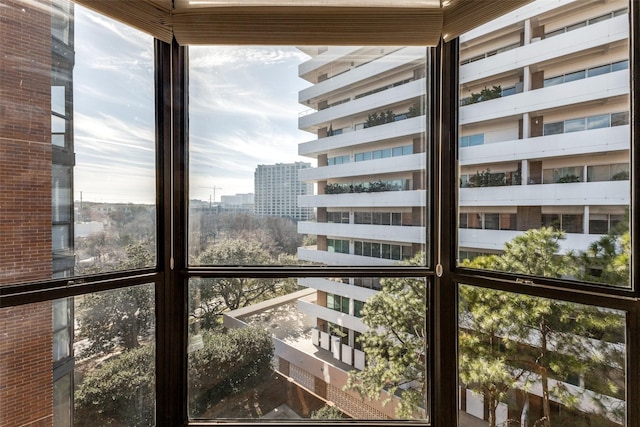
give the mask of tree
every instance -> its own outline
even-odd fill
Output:
[[[103,425],[116,423],[120,425],[135,426],[150,426],[155,424],[155,380],[154,345],[149,345],[126,351],[107,360],[93,370],[87,373],[77,387],[74,397],[75,408],[74,419],[76,425]]]
[[[624,357],[614,344],[624,340],[624,319],[620,314],[595,307],[531,296],[463,286],[460,291],[460,310],[461,327],[460,342],[461,378],[469,388],[485,395],[489,401],[490,408],[505,397],[506,390],[517,383],[526,391],[534,383],[541,385],[543,406],[542,417],[537,421],[546,427],[552,426],[551,400],[557,400],[570,408],[576,406],[581,397],[569,391],[564,384],[571,377],[596,376],[600,380],[592,386],[600,393],[615,395],[623,385],[616,376],[616,363]],[[552,277],[560,277],[574,270],[571,255],[558,256],[559,242],[564,236],[563,232],[544,227],[537,230],[530,230],[507,243],[502,255],[477,259],[481,267],[491,263],[493,268],[514,273]],[[477,267],[475,260],[464,263],[470,267]],[[611,411],[607,406],[601,401],[603,411]],[[495,424],[495,411],[492,419]]]
[[[216,279],[195,279],[190,286],[189,311],[192,318],[205,328],[216,328],[218,324],[218,318],[223,312],[240,308],[277,296],[279,291],[278,280],[265,278],[228,277]],[[273,263],[269,253],[260,247],[259,243],[250,240],[226,239],[207,249],[196,260],[198,265],[224,265],[228,266],[247,265],[268,265]]]
[[[508,293],[461,285],[460,288],[458,348],[459,353],[458,364],[460,379],[470,389],[484,396],[489,410],[489,427],[496,427],[497,423],[496,412],[499,404],[505,401],[508,393],[524,375],[525,371],[509,364],[514,359],[515,346],[506,346],[503,340],[512,320],[508,313],[510,306]]]
[[[629,228],[629,210],[627,210],[623,220],[607,234],[596,241],[590,244],[586,251],[582,252],[579,257],[581,269],[578,277],[583,280],[590,281],[624,287],[628,287],[630,283],[631,251],[631,242]]]
[[[271,255],[276,257],[280,254],[288,254],[292,255],[296,253],[298,247],[301,246],[303,236],[299,234],[298,235],[296,223],[290,219],[278,217],[268,217],[263,219],[263,228],[266,232],[266,236],[271,244],[273,248]]]
[[[565,232],[550,227],[542,227],[538,229],[531,229],[517,236],[509,242],[505,243],[503,254],[497,258],[497,270],[539,276],[557,278],[574,273],[575,262],[573,254],[558,255],[560,251],[560,241],[565,239]]]
[[[271,371],[271,362],[274,352],[274,345],[270,335],[267,331],[259,327],[249,327],[238,329],[231,329],[217,333],[202,330],[203,348],[189,354],[188,359],[189,381],[189,400],[190,416],[202,415],[210,406],[214,405],[224,398],[260,381],[263,376]]]
[[[362,319],[369,329],[359,337],[369,362],[363,371],[350,371],[346,388],[356,390],[364,398],[379,399],[384,390],[388,396],[383,402],[387,404],[396,393],[400,396],[396,414],[403,418],[411,418],[424,407],[426,388],[425,374],[426,370],[425,358],[427,329],[426,320],[426,288],[425,281],[411,278],[381,279],[382,290],[367,301],[362,310]],[[416,266],[423,265],[424,254],[420,253],[403,264]]]
[[[120,346],[124,349],[133,349],[140,346],[139,340],[141,336],[147,336],[154,324],[154,296],[153,285],[140,285],[125,288],[88,294],[83,297],[79,307],[79,317],[80,335],[88,339],[89,345],[82,351],[81,356],[87,356],[104,352],[110,352]],[[131,245],[124,248],[128,256],[121,264],[123,269],[135,268],[139,266],[145,266],[152,262],[152,256],[142,245]]]
[[[329,420],[342,419],[346,417],[339,408],[334,405],[326,405],[316,411],[313,411],[310,416],[310,419],[320,419]]]

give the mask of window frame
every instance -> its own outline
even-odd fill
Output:
[[[171,44],[155,39],[156,117],[156,146],[157,266],[152,268],[0,286],[0,308],[45,301],[149,283],[155,283],[156,307],[156,425],[215,425],[219,423],[187,422],[187,372],[186,368],[188,279],[198,277],[327,277],[421,277],[428,283],[429,371],[430,382],[428,403],[431,426],[457,426],[457,357],[450,357],[457,344],[457,286],[462,283],[477,286],[618,309],[627,313],[627,356],[627,377],[627,403],[627,426],[640,426],[640,311],[640,269],[632,267],[632,287],[625,289],[571,282],[571,288],[567,289],[563,280],[544,278],[524,278],[511,274],[462,268],[455,265],[458,231],[456,213],[459,188],[456,181],[458,140],[458,39],[442,44],[432,50],[431,61],[432,77],[428,87],[431,92],[430,113],[426,115],[428,134],[432,142],[428,151],[428,178],[433,189],[426,204],[432,208],[427,223],[431,233],[428,267],[405,268],[401,267],[374,268],[358,267],[188,267],[186,239],[187,233],[188,174],[187,49],[174,40]],[[631,141],[640,136],[640,110],[639,106],[640,55],[635,54],[639,46],[640,3],[630,1],[630,13]],[[640,206],[640,174],[635,172],[639,163],[636,144],[631,144],[631,207]],[[631,215],[632,237],[640,228],[640,215]],[[633,238],[632,257],[638,259],[640,247]],[[391,421],[376,423],[382,425],[408,425],[402,422]]]

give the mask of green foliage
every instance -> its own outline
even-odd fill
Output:
[[[614,181],[628,180],[630,179],[630,175],[629,171],[625,170],[624,170],[614,174],[611,178]]]
[[[581,182],[581,181],[580,177],[574,174],[568,174],[560,177],[554,182],[559,183],[574,183]]]
[[[320,419],[331,420],[340,419],[344,418],[344,414],[334,405],[328,406],[330,405],[326,405],[316,411],[313,411],[310,416],[310,419]]]
[[[216,279],[194,279],[190,284],[189,312],[192,319],[199,322],[201,327],[214,329],[218,326],[219,316],[225,311],[238,309],[282,294],[283,292],[277,280],[268,278],[227,277]],[[273,261],[268,252],[260,247],[259,243],[251,240],[227,239],[218,242],[215,246],[209,247],[197,258],[196,263],[200,265],[224,265],[228,266],[247,265],[271,265]]]
[[[560,250],[560,241],[565,238],[565,232],[549,227],[542,227],[538,229],[531,229],[519,235],[509,242],[505,243],[503,255],[497,257],[497,270],[539,276],[558,278],[575,272],[573,254],[557,255]]]
[[[189,380],[189,407],[191,416],[198,416],[204,414],[208,408],[216,404],[222,399],[256,383],[266,373],[271,369],[271,362],[274,352],[273,342],[268,332],[258,327],[250,327],[238,329],[230,329],[221,333],[212,333],[205,330],[201,331],[204,345],[202,349],[189,354],[188,358]]]
[[[620,222],[619,226],[606,235],[594,242],[592,242],[586,250],[580,254],[579,259],[581,269],[578,278],[582,280],[608,284],[623,287],[628,287],[630,283],[631,253],[631,241],[629,229],[629,211],[627,210],[624,220]]]
[[[502,339],[512,320],[507,316],[510,305],[510,295],[504,292],[494,291],[468,286],[459,286],[459,319],[460,325],[458,342],[459,352],[458,363],[460,380],[470,389],[480,394],[484,395],[489,409],[489,426],[496,427],[496,410],[499,403],[505,401],[509,390],[514,387],[524,374],[524,370],[509,365],[515,355],[516,348],[512,345],[506,346]]]
[[[365,184],[348,184],[330,183],[325,186],[325,194],[361,193],[368,193],[390,191],[394,190],[394,186],[382,181],[373,181]]]
[[[376,112],[369,114],[364,126],[366,128],[368,128],[388,123],[395,122],[395,115],[390,109],[385,112]]]
[[[88,372],[77,388],[75,394],[75,406],[74,421],[76,425],[104,425],[111,424],[131,426],[151,426],[155,424],[155,380],[154,345],[149,345],[126,351],[104,362],[92,371]]]
[[[486,170],[481,172],[478,172],[474,175],[469,176],[468,187],[488,187],[503,186],[507,185],[505,173],[491,173],[490,169]]]
[[[426,370],[425,358],[427,326],[426,321],[426,287],[423,280],[408,278],[381,279],[382,291],[369,299],[362,310],[362,320],[370,329],[359,337],[369,362],[363,371],[350,371],[346,388],[356,390],[363,398],[379,399],[384,390],[388,394],[382,402],[387,404],[396,393],[400,398],[397,409],[397,416],[403,418],[412,418],[424,405],[426,389],[425,374]],[[420,253],[403,264],[418,266],[424,263],[424,254]]]
[[[624,341],[624,318],[617,313],[579,304],[467,286],[460,286],[460,328],[459,339],[460,377],[467,387],[487,397],[490,410],[490,425],[495,426],[495,406],[505,399],[507,390],[519,383],[525,390],[538,383],[542,389],[544,418],[538,421],[545,426],[551,426],[551,400],[557,400],[570,409],[576,405],[581,397],[570,393],[561,383],[573,376],[598,379],[589,389],[610,396],[618,396],[624,387],[624,375],[618,371],[624,364],[624,353],[613,344]],[[575,257],[571,254],[559,256],[559,241],[565,237],[563,232],[547,227],[528,231],[505,244],[504,254],[467,260],[463,265],[473,268],[488,268],[521,274],[551,277],[561,277],[575,272]],[[601,404],[601,412],[613,410],[606,406],[606,399],[600,400],[593,401]]]
[[[469,99],[469,104],[471,104],[499,98],[502,96],[502,91],[501,86],[494,86],[490,89],[486,87],[482,89],[479,93],[472,93]]]
[[[425,114],[424,109],[425,111],[424,104],[424,99],[419,100],[421,101],[417,101],[411,106],[409,108],[407,115],[408,118],[416,117]]]
[[[131,349],[139,347],[139,338],[147,336],[155,322],[153,285],[140,285],[125,288],[88,294],[83,297],[78,309],[78,321],[80,328],[80,336],[88,338],[89,344],[81,353],[81,357],[110,352],[119,346],[125,349]],[[141,245],[131,245],[126,248],[127,257],[122,263],[123,268],[131,269],[146,265],[152,258],[151,254]]]

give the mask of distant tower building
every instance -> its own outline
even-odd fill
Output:
[[[299,221],[305,221],[312,217],[313,209],[309,207],[299,207],[297,201],[299,196],[313,194],[313,184],[300,181],[298,176],[299,170],[310,168],[312,164],[303,162],[281,163],[273,165],[257,165],[254,176],[255,198],[255,214],[262,217],[272,216],[277,217],[287,217]]]
[[[243,193],[245,194],[226,195],[222,195],[221,198],[220,207],[223,212],[254,213],[255,195],[252,193]]]

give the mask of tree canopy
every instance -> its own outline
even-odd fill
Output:
[[[424,280],[411,278],[386,278],[381,280],[381,291],[367,301],[361,312],[363,321],[370,329],[359,337],[368,362],[364,370],[350,372],[346,388],[358,391],[363,398],[379,399],[384,391],[387,396],[382,402],[388,403],[396,393],[400,397],[397,408],[397,416],[404,418],[411,418],[418,414],[424,406],[426,391],[426,339],[427,333],[426,314],[426,285]],[[408,265],[423,265],[424,254],[421,253],[403,264]]]
[[[506,393],[513,387],[527,391],[536,383],[542,390],[542,413],[537,422],[546,427],[552,426],[551,400],[558,401],[569,408],[576,407],[587,390],[583,386],[580,392],[570,391],[566,385],[571,378],[588,376],[598,378],[589,388],[603,395],[589,398],[601,404],[601,414],[615,412],[615,408],[607,407],[605,396],[618,396],[625,383],[620,381],[620,369],[624,366],[622,353],[617,343],[624,341],[624,318],[620,313],[574,303],[461,285],[459,307],[460,329],[459,336],[460,378],[467,387],[485,396],[489,403],[491,427],[496,426],[495,411],[498,404],[506,399]],[[559,240],[564,238],[563,232],[544,227],[528,231],[505,244],[504,254],[467,261],[464,265],[474,268],[483,268],[489,265],[494,269],[522,274],[561,277],[575,271],[575,262],[567,263],[567,258],[559,255]]]

